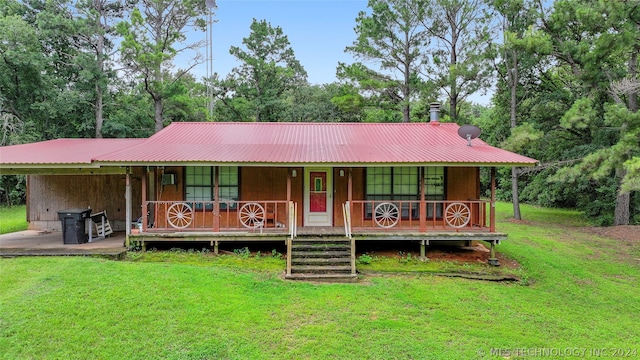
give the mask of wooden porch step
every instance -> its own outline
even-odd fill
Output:
[[[311,243],[309,244],[318,243],[325,243],[329,242],[336,243],[342,243],[349,244],[351,240],[347,238],[342,236],[341,237],[337,237],[333,236],[335,237],[298,237],[293,241],[296,243]]]
[[[309,264],[307,265],[316,264],[345,264],[350,265],[351,260],[349,255],[349,257],[332,257],[324,258],[326,257],[304,258],[298,258],[292,259],[292,264],[298,265],[302,265]]]
[[[351,253],[350,254],[350,249],[342,251],[292,251],[292,258],[303,257],[311,258],[312,257],[350,257]]]
[[[357,275],[351,274],[313,274],[298,273],[294,274],[286,275],[285,278],[291,280],[304,280],[309,281],[332,282],[353,282],[357,281]]]
[[[317,244],[311,245],[297,244],[293,243],[292,247],[294,251],[341,251],[350,250],[350,245],[334,244],[329,243],[325,244]]]
[[[349,272],[350,274],[351,269],[351,265],[296,265],[292,267],[291,273],[322,273]]]
[[[312,236],[308,236],[294,239],[292,246],[291,261],[287,279],[322,281],[351,281],[357,277],[352,268],[351,250],[351,243],[348,239],[338,236],[328,236],[324,237]]]

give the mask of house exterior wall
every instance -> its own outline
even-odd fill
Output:
[[[239,201],[287,201],[287,175],[292,169],[296,169],[297,176],[291,178],[291,200],[301,205],[303,197],[303,168],[251,167],[239,167]],[[166,167],[163,172],[176,174],[177,184],[173,185],[161,185],[162,173],[158,173],[156,186],[157,192],[154,198],[160,201],[180,201],[185,200],[184,167]],[[220,227],[232,227],[237,220],[236,209],[228,211],[221,209]],[[279,222],[284,224],[287,220],[287,205],[278,205],[277,214],[273,215],[275,209],[270,207],[265,209],[270,218],[275,218]],[[213,211],[208,211],[194,218],[201,223],[194,224],[195,227],[206,226],[213,226]],[[164,213],[162,211],[156,214],[158,223],[165,223]],[[302,208],[298,210],[298,224],[302,224],[303,220]]]
[[[476,167],[448,167],[446,175],[446,186],[447,200],[478,200],[480,197],[480,170]]]
[[[29,229],[36,230],[47,230],[60,231],[62,226],[57,214],[59,210],[74,208],[91,208],[95,212],[106,210],[110,224],[114,230],[120,231],[126,229],[126,201],[125,197],[126,187],[125,175],[28,175],[27,210],[27,220],[29,224]],[[132,215],[134,221],[140,215],[141,197],[141,182],[142,170],[136,169],[131,177],[132,205]]]
[[[27,196],[27,219],[31,230],[61,230],[61,225],[56,212],[63,209],[91,207],[95,212],[106,210],[113,228],[117,230],[124,230],[126,221],[125,182],[125,175],[28,175],[29,189]],[[260,167],[241,167],[239,181],[240,201],[283,201],[287,199],[287,175],[294,168]],[[348,200],[348,188],[349,170],[352,175],[352,195],[354,200],[364,199],[365,179],[365,168],[357,168],[335,167],[333,171],[334,186],[333,203],[333,226],[344,226],[342,204]],[[151,170],[150,182],[155,178],[155,184],[147,183],[148,193],[147,200],[180,201],[185,199],[184,174],[184,167],[167,167],[162,170]],[[480,198],[479,168],[475,167],[447,167],[446,194],[447,200],[476,200]],[[143,175],[143,168],[135,168],[131,177],[132,203],[132,221],[141,216],[141,179]],[[303,167],[296,168],[297,176],[291,178],[291,200],[298,203],[298,224],[303,227]],[[230,226],[237,218],[235,210],[221,211],[221,227]],[[176,175],[176,185],[161,185],[162,174],[172,173]],[[286,223],[286,206],[278,206],[276,218],[281,223]],[[213,224],[213,212],[206,213],[198,219],[201,223],[196,225]],[[153,214],[161,224],[164,219],[164,213]],[[340,176],[340,170],[344,170],[344,176]],[[267,213],[273,212],[273,209],[267,209]]]
[[[364,199],[364,195],[365,181],[364,177],[365,173],[365,168],[334,168],[334,172],[333,176],[334,182],[334,211],[333,218],[334,226],[344,226],[344,220],[342,212],[342,204],[348,201],[348,186],[349,172],[351,169],[352,181],[352,200],[359,200]],[[344,170],[344,176],[340,176],[340,170]]]
[[[446,179],[447,185],[447,200],[458,200],[462,201],[471,200],[479,200],[481,191],[480,186],[480,169],[476,167],[451,167],[447,169],[447,175]],[[472,207],[471,211],[473,215],[470,220],[471,224],[477,224],[481,223],[483,219],[480,218],[479,204],[472,204],[471,207]]]

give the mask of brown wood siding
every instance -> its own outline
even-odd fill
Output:
[[[110,220],[126,221],[126,201],[125,197],[126,185],[125,175],[28,175],[29,189],[27,196],[27,221],[58,221],[57,211],[72,208],[85,208],[90,207],[95,212],[106,210]],[[140,216],[141,200],[141,179],[142,173],[141,169],[135,169],[131,179],[132,203],[132,222]]]
[[[344,220],[342,210],[342,206],[348,199],[348,180],[349,168],[340,168],[334,168],[333,176],[334,182],[334,198],[333,207],[334,205],[333,220],[334,226],[344,226]],[[352,176],[352,194],[353,200],[360,200],[364,199],[364,168],[351,168]],[[344,170],[344,176],[340,176],[340,170]]]
[[[181,201],[185,199],[185,188],[184,167],[166,167],[163,172],[160,168],[157,171],[157,177],[155,182],[156,196],[154,197],[161,201]],[[176,178],[176,184],[168,185],[162,185],[162,176],[165,174],[175,174]],[[153,198],[153,196],[148,196],[148,199]]]
[[[243,167],[239,169],[240,179],[240,201],[283,201],[287,200],[287,174],[292,169],[284,168],[256,167]],[[303,209],[302,205],[303,197],[303,168],[295,168],[297,173],[296,177],[291,179],[291,201],[298,203],[298,224],[302,224],[303,218]],[[277,216],[278,222],[285,224],[288,220],[286,216],[287,206],[278,207],[278,212]],[[266,209],[267,214],[273,213],[273,209]]]
[[[447,170],[447,177],[446,175],[447,187],[446,191],[447,193],[447,200],[480,200],[480,169],[476,167],[449,167]],[[479,224],[481,221],[479,214],[479,208],[477,204],[473,204],[471,211],[474,215],[469,224]]]
[[[449,167],[447,170],[446,183],[447,181],[446,198],[448,200],[478,200],[480,197],[479,168],[471,167]]]

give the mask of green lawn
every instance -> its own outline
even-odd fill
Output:
[[[21,206],[6,207],[0,206],[0,234],[8,233],[25,230],[27,229],[28,224],[26,220],[26,205],[19,205]]]
[[[268,253],[259,258],[235,256],[214,257],[206,253],[170,253],[132,254],[127,262],[75,257],[0,259],[0,358],[103,359],[412,359],[532,358],[531,354],[571,355],[593,355],[605,349],[610,358],[614,349],[630,349],[626,354],[638,356],[640,329],[640,244],[603,238],[579,230],[585,224],[578,213],[522,206],[526,222],[508,222],[509,204],[498,205],[499,231],[509,232],[509,239],[497,248],[500,252],[520,262],[522,282],[493,282],[436,276],[424,273],[364,277],[359,284],[313,284],[282,281],[283,260]]]

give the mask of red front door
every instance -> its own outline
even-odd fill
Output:
[[[305,226],[332,226],[332,168],[307,168],[305,172]]]

